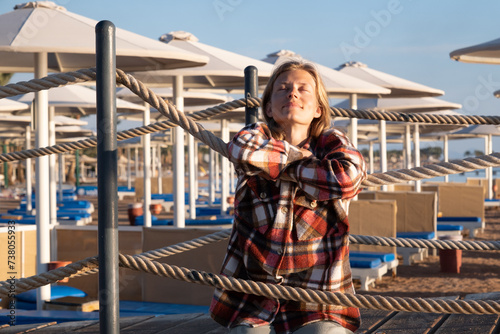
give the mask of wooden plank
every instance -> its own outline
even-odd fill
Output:
[[[159,333],[164,334],[176,334],[180,333],[187,334],[225,334],[229,333],[229,330],[215,322],[208,314],[200,314],[200,317],[193,318],[188,321],[180,323],[175,326],[167,328]]]
[[[463,333],[479,333],[484,334],[497,332],[500,316],[498,315],[461,315],[451,314],[435,333],[438,334],[452,333],[456,334]],[[472,294],[466,296],[465,300],[500,300],[500,292],[492,292],[494,293]]]
[[[360,309],[361,317],[361,325],[355,333],[371,333],[380,326],[394,316],[398,312],[391,311],[371,309]]]
[[[126,327],[121,326],[121,333],[131,333],[152,334],[159,333],[165,330],[165,329],[174,328],[183,323],[188,323],[194,319],[201,317],[203,315],[200,313],[194,313],[192,314],[186,314],[166,315],[158,316],[136,324],[132,324]],[[178,333],[184,333],[179,331]]]
[[[48,301],[46,301],[42,307],[46,310],[68,310],[75,311],[90,312],[99,310],[99,301],[94,298],[90,297],[64,297]]]
[[[38,329],[48,328],[52,328],[57,323],[55,322],[52,322],[48,323],[26,324],[13,326],[3,327],[3,325],[0,329],[0,333],[4,334],[15,333],[29,333],[34,332],[38,333]]]
[[[417,334],[428,333],[432,330],[434,330],[449,316],[445,314],[428,313],[406,312],[397,312],[393,317],[380,326],[376,328],[376,332],[387,333],[394,333]],[[458,296],[454,297],[450,296],[451,297],[440,297],[440,299],[457,299]]]
[[[85,320],[83,321],[79,321],[65,322],[57,324],[56,325],[40,329],[33,333],[36,334],[47,333],[60,333],[79,332],[85,329],[85,328],[96,324],[99,325],[99,320]]]

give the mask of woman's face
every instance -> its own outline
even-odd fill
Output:
[[[273,86],[270,103],[266,107],[266,114],[277,122],[281,127],[285,128],[289,126],[303,125],[309,127],[313,119],[321,116],[321,110],[319,107],[316,96],[316,85],[313,77],[306,70],[291,70],[283,73],[279,75]]]

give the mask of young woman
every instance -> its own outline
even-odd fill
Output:
[[[326,91],[314,65],[291,60],[278,66],[273,73],[263,95],[262,104],[266,122],[259,122],[243,128],[228,145],[231,160],[234,164],[239,176],[235,199],[235,220],[222,270],[223,275],[247,280],[334,292],[354,293],[349,262],[348,236],[349,230],[347,215],[350,200],[359,192],[360,185],[366,176],[366,167],[362,156],[344,135],[330,126],[330,112]],[[217,322],[231,329],[231,333],[350,333],[359,327],[359,309],[275,299],[216,289],[210,310],[211,315]]]

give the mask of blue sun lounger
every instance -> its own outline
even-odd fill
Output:
[[[484,221],[479,217],[469,217],[465,216],[459,217],[443,216],[445,217],[437,217],[437,223],[441,225],[460,225],[464,228],[469,230],[469,236],[474,238],[477,230],[483,231],[485,225]]]

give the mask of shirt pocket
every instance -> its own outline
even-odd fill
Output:
[[[309,199],[304,195],[295,197],[294,204],[294,219],[296,235],[298,240],[308,240],[321,238],[333,233],[333,227],[329,226],[328,219],[334,218],[329,214],[328,209],[329,202],[322,202]]]
[[[277,206],[279,199],[279,188],[276,187],[275,182],[266,180],[256,176],[252,176],[247,183],[247,187],[243,201],[238,204],[238,213],[245,222],[253,227],[262,234],[266,233],[269,228],[272,224],[276,215]]]

